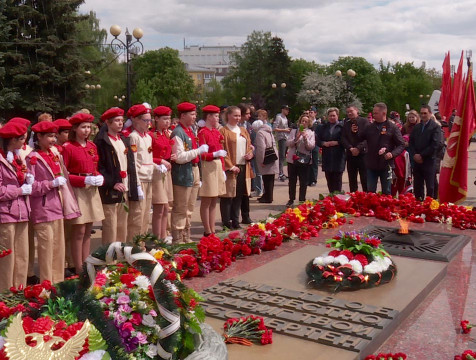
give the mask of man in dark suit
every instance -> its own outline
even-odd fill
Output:
[[[349,179],[350,192],[358,191],[358,187],[357,174],[360,174],[360,179],[362,187],[362,191],[367,192],[367,170],[365,164],[364,157],[367,152],[367,141],[359,139],[359,133],[362,134],[369,123],[367,119],[360,116],[357,107],[353,105],[351,105],[346,108],[347,119],[344,123],[342,136],[341,140],[343,145],[346,150],[347,166],[348,177]]]
[[[432,196],[434,193],[436,168],[435,167],[435,160],[437,152],[441,144],[440,127],[435,121],[431,119],[431,108],[427,105],[423,105],[420,110],[420,114],[421,122],[415,126],[409,140],[409,152],[413,155],[414,165],[413,169],[414,181],[414,194],[417,199],[422,200],[425,198],[424,186],[426,185],[427,195]]]
[[[391,194],[392,171],[394,166],[394,159],[403,152],[405,145],[400,130],[394,123],[387,120],[387,106],[383,103],[374,104],[373,113],[374,122],[368,125],[359,137],[362,140],[366,140],[368,150],[365,156],[365,165],[367,169],[367,190],[370,192],[376,192],[378,180],[380,179],[383,194]]]

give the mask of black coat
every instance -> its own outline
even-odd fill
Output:
[[[113,188],[116,183],[122,182],[120,171],[119,161],[115,150],[107,133],[107,126],[103,124],[103,126],[95,138],[94,141],[97,147],[99,159],[98,166],[98,170],[104,178],[104,184],[98,189],[101,197],[102,203],[109,204],[121,203],[123,200],[123,194]],[[121,138],[125,145],[127,150],[128,183],[129,187],[128,192],[128,197],[130,201],[139,201],[137,188],[138,186],[134,155],[130,145],[130,139],[121,134],[120,133]]]
[[[345,168],[345,150],[343,146],[341,141],[343,126],[341,122],[337,123],[332,134],[330,132],[330,123],[326,122],[325,124],[321,124],[317,127],[316,132],[316,145],[322,148],[322,170],[330,172],[343,172]],[[327,141],[339,141],[339,146],[325,147],[322,144]]]
[[[367,126],[361,136],[361,139],[367,141],[367,153],[365,156],[365,164],[368,170],[381,171],[388,169],[388,165],[394,168],[394,159],[403,152],[405,147],[403,138],[402,137],[400,129],[393,123],[387,120],[382,123],[373,122]],[[389,160],[384,159],[385,154],[379,155],[379,150],[385,146],[386,152],[391,152],[393,157]]]
[[[410,154],[420,154],[424,160],[434,160],[436,156],[442,145],[441,138],[441,128],[434,120],[430,119],[422,132],[423,122],[416,124],[410,136],[409,143],[409,150]]]
[[[347,157],[353,157],[349,150],[352,148],[357,148],[359,151],[359,155],[367,154],[367,144],[366,140],[361,140],[361,135],[364,133],[367,126],[370,125],[368,119],[359,116],[355,120],[355,122],[358,127],[357,133],[352,132],[352,123],[353,121],[349,119],[345,121],[343,127],[342,140],[341,140],[344,147],[347,151]]]

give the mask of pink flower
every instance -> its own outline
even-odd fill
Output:
[[[150,310],[149,315],[152,315],[150,316],[156,317],[157,315],[156,311],[154,310]]]
[[[140,344],[146,344],[148,343],[147,336],[141,332],[137,332],[137,335],[136,336]]]
[[[125,295],[120,295],[122,296],[119,296],[116,302],[119,304],[127,304],[131,301],[130,300],[129,296]]]

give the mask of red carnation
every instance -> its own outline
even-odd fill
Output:
[[[362,254],[357,254],[354,256],[354,260],[356,260],[360,262],[363,268],[364,267],[367,265],[368,265],[368,260],[366,256]]]
[[[123,179],[127,177],[127,172],[125,171],[120,171],[120,177]]]
[[[468,320],[465,320],[461,321],[461,327],[464,334],[466,334],[470,333],[473,326],[474,325],[470,324]]]
[[[120,278],[121,283],[125,284],[128,288],[130,288],[134,287],[134,284],[132,284],[135,280],[136,277],[134,275],[130,274],[122,274]]]
[[[354,259],[354,255],[351,251],[346,249],[347,250],[342,250],[340,255],[345,255],[349,260],[349,261]]]
[[[331,251],[330,251],[328,255],[331,256],[336,257],[340,255],[341,253],[341,251],[337,250],[333,250]]]

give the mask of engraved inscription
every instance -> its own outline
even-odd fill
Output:
[[[201,294],[205,299],[203,306],[208,316],[224,319],[255,314],[263,317],[267,326],[271,328],[278,333],[341,348],[349,351],[360,352],[385,328],[391,324],[399,313],[394,309],[373,306],[353,301],[345,301],[332,297],[292,290],[264,284],[254,284],[241,280],[229,279],[209,288]]]

